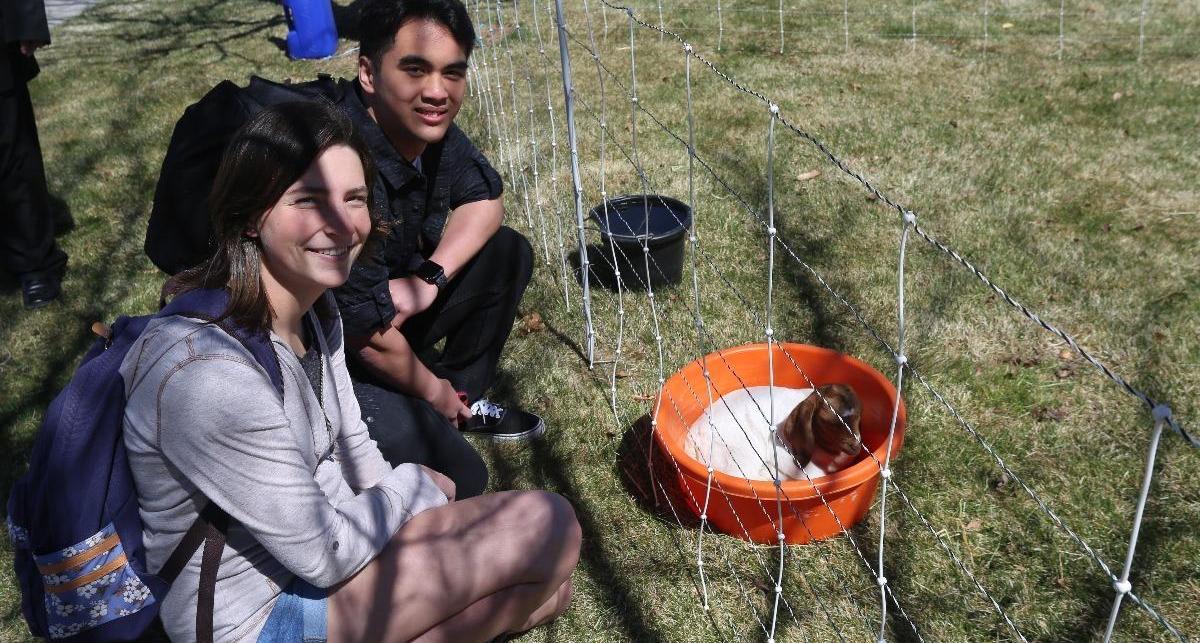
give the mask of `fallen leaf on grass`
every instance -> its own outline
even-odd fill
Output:
[[[978,531],[982,527],[982,523],[980,519],[976,518],[968,522],[964,529],[967,531]]]
[[[1002,30],[1003,29],[1010,29],[1014,27],[1014,24],[1010,22],[1006,22],[1001,25]]]
[[[655,396],[650,394],[634,394],[632,399],[639,401],[650,401],[656,398]]]
[[[811,170],[802,173],[798,175],[797,179],[800,181],[807,181],[819,177],[821,174],[820,170]]]
[[[1009,364],[1024,367],[1032,367],[1040,364],[1040,359],[1035,356],[1011,355],[1003,359],[1003,362]]]
[[[523,317],[521,323],[521,327],[524,333],[528,334],[541,331],[545,329],[545,325],[539,313],[535,312],[531,312]]]
[[[1061,409],[1041,406],[1034,409],[1032,415],[1035,420],[1040,422],[1045,421],[1063,421],[1066,417],[1066,413]]]
[[[1075,354],[1073,351],[1063,348],[1065,349],[1060,350],[1059,355],[1058,355],[1060,359],[1066,361],[1070,361],[1074,359]]]

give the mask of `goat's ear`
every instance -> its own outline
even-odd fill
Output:
[[[799,404],[793,410],[783,422],[780,429],[784,441],[790,446],[797,461],[803,466],[811,459],[811,454],[815,447],[815,440],[813,430],[813,416],[817,409],[820,398],[814,391]]]

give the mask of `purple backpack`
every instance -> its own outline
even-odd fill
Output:
[[[245,331],[223,316],[229,300],[225,290],[194,290],[177,297],[156,315],[117,318],[108,337],[96,340],[64,390],[54,398],[36,437],[27,473],[16,482],[8,502],[8,531],[14,546],[14,562],[25,620],[33,636],[76,641],[134,640],[151,626],[170,584],[204,542],[196,634],[201,641],[212,639],[213,588],[229,515],[210,502],[157,575],[148,573],[136,491],[123,440],[125,385],[118,370],[129,350],[152,319],[176,315],[212,320],[246,347],[269,374],[278,391],[282,391],[282,373],[267,333]]]

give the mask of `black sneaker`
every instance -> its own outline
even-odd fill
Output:
[[[48,305],[60,297],[61,291],[60,279],[56,273],[50,272],[34,272],[20,276],[24,307],[30,310],[40,308]]]
[[[516,408],[506,408],[482,397],[471,405],[473,417],[462,425],[462,430],[493,440],[533,440],[545,432],[545,424],[539,416]]]

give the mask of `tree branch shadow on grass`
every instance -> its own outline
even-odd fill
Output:
[[[211,47],[224,59],[230,57],[237,58],[256,66],[261,63],[229,50],[226,45],[280,26],[286,22],[282,9],[275,15],[261,19],[244,19],[227,17],[224,12],[233,13],[237,9],[228,7],[230,0],[212,0],[206,4],[186,7],[176,14],[144,12],[131,15],[123,4],[100,5],[85,15],[95,24],[117,27],[97,34],[76,39],[67,53],[47,57],[47,67],[69,61],[72,66],[97,65],[107,67],[132,64],[142,68],[151,63],[165,59],[175,52],[196,51]],[[197,41],[191,37],[197,33],[205,35]],[[109,12],[113,7],[121,8],[121,13]],[[114,51],[125,55],[113,56]]]
[[[142,237],[146,212],[140,209],[129,209],[119,221],[114,231],[98,241],[103,242],[107,250],[84,264],[78,256],[71,258],[66,275],[68,290],[64,292],[64,299],[78,293],[90,297],[80,302],[62,301],[51,309],[25,314],[30,315],[66,313],[66,323],[58,323],[51,341],[56,348],[44,369],[44,376],[30,387],[23,397],[7,401],[0,415],[0,451],[10,456],[0,468],[0,495],[6,499],[14,481],[25,469],[34,434],[27,437],[14,435],[16,422],[28,413],[40,409],[44,411],[58,392],[58,383],[64,379],[64,374],[72,372],[79,359],[96,338],[89,329],[92,322],[103,318],[106,313],[99,302],[103,300],[123,301],[133,292],[139,267],[139,254],[125,254],[121,240]],[[67,169],[66,175],[73,177],[89,176],[105,163],[112,151],[106,146],[88,147],[91,141],[74,141],[63,146],[60,153],[63,158],[52,170]],[[139,119],[140,109],[123,111],[109,120],[102,138],[123,141]],[[142,192],[149,195],[157,169],[143,163],[135,167],[130,181]],[[0,335],[0,345],[12,346],[16,325],[9,325]],[[64,196],[71,198],[81,181],[71,180],[63,182],[71,186]],[[37,359],[32,354],[26,359]],[[145,104],[134,100],[135,105]]]

